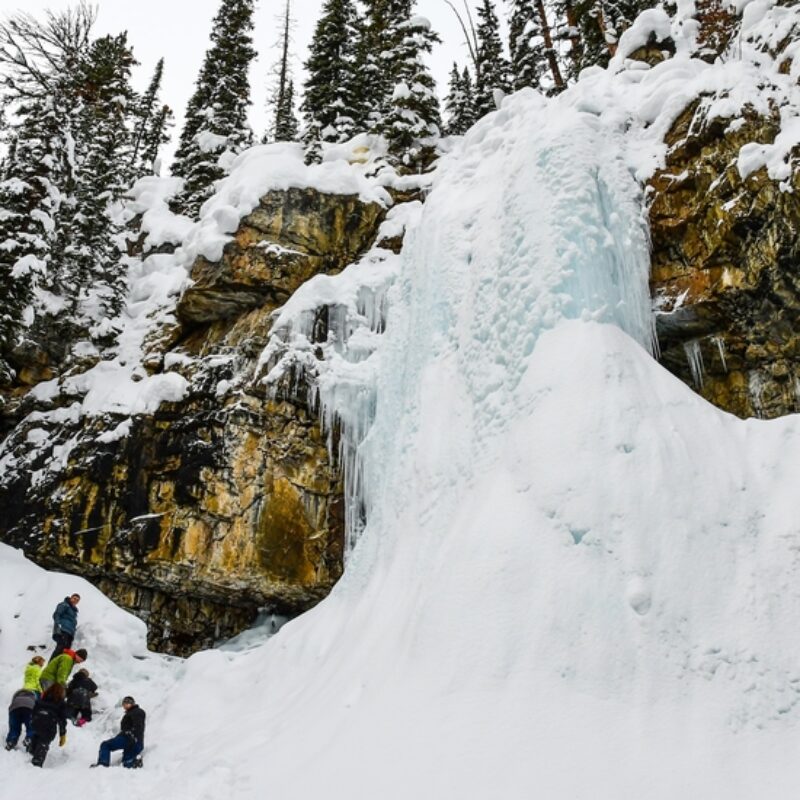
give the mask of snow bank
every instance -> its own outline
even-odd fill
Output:
[[[147,652],[145,624],[113,605],[101,592],[81,578],[46,571],[34,565],[12,548],[0,543],[0,584],[3,601],[0,605],[0,702],[7,704],[13,692],[21,687],[24,668],[33,655],[40,654],[47,659],[52,651],[52,614],[57,603],[73,592],[80,593],[79,624],[75,646],[87,648],[88,656],[85,667],[99,686],[99,695],[93,703],[94,721],[82,728],[68,726],[66,747],[62,749],[55,743],[42,770],[35,770],[20,747],[14,752],[1,751],[3,796],[25,796],[42,792],[60,792],[65,785],[86,786],[78,791],[94,796],[113,790],[108,787],[123,786],[116,779],[123,775],[97,776],[98,780],[90,780],[88,765],[96,760],[99,742],[117,733],[122,712],[120,701],[127,694],[132,694],[148,712],[157,710],[179,674],[181,660]],[[149,734],[157,742],[162,721],[156,712],[151,718]],[[3,739],[7,730],[4,716]]]

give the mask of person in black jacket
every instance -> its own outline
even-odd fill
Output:
[[[121,729],[119,734],[113,738],[102,742],[100,746],[97,763],[90,766],[109,766],[111,752],[122,749],[123,753],[122,765],[127,768],[142,767],[142,761],[140,755],[144,749],[145,713],[136,703],[133,697],[127,696],[121,700],[125,713],[121,721]]]
[[[88,670],[80,669],[74,676],[67,687],[66,700],[68,718],[76,725],[80,727],[92,720],[92,712],[91,699],[97,695],[98,686],[90,677]]]
[[[63,747],[66,743],[66,727],[67,721],[64,688],[59,684],[53,684],[41,697],[35,704],[32,715],[32,721],[33,735],[28,747],[29,753],[33,756],[31,763],[35,766],[42,767],[52,742],[58,729],[60,734],[59,745]]]

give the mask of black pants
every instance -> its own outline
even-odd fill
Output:
[[[28,750],[32,756],[32,765],[42,767],[45,760],[50,746],[56,735],[47,738],[37,733],[35,733],[31,740]]]
[[[53,639],[56,643],[56,647],[50,657],[49,661],[51,661],[63,652],[65,648],[71,647],[74,637],[74,635],[63,632],[53,635]]]

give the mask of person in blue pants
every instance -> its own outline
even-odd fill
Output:
[[[142,761],[140,756],[144,748],[145,712],[136,703],[133,697],[127,695],[122,701],[122,705],[125,710],[118,735],[101,743],[97,762],[91,766],[110,767],[110,757],[112,752],[119,750],[123,751],[122,765],[127,768],[142,767]]]
[[[26,741],[31,739],[33,735],[32,722],[32,714],[37,698],[35,691],[22,688],[14,693],[9,709],[9,728],[6,740],[6,750],[12,750],[16,748],[24,724],[26,734]]]

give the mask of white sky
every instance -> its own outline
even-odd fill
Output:
[[[165,76],[162,97],[176,112],[176,124],[173,135],[180,131],[184,110],[209,42],[211,23],[221,0],[98,0],[99,13],[96,31],[99,35],[128,30],[130,43],[140,64],[134,75],[134,85],[141,90],[145,88],[157,60],[163,55],[165,59]],[[278,18],[284,6],[284,0],[256,0],[257,6],[254,37],[259,56],[254,65],[251,78],[253,104],[250,121],[259,137],[267,124],[266,101],[270,68],[279,55],[274,46],[280,35]],[[417,0],[416,12],[429,18],[444,42],[435,49],[431,62],[441,98],[446,94],[449,72],[454,59],[464,66],[468,54],[458,22],[445,0]],[[323,0],[293,0],[292,7],[295,20],[295,76],[302,81],[302,66]],[[59,10],[73,4],[66,0],[0,0],[0,16],[22,10],[35,14],[47,9]],[[498,0],[498,13],[505,13],[503,0]],[[456,0],[458,6],[464,1]]]

